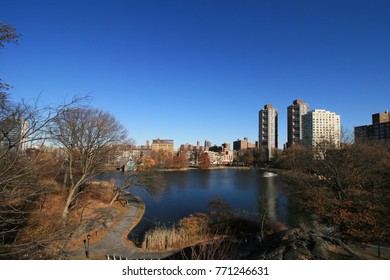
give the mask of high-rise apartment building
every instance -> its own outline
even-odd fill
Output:
[[[212,146],[211,141],[207,140],[205,140],[204,146],[204,150],[207,151],[208,151],[211,146]]]
[[[8,119],[4,119],[0,121],[0,149],[7,149],[26,150],[28,146],[28,142],[27,133],[29,128],[29,124],[27,121],[23,120]]]
[[[271,159],[273,150],[278,148],[278,111],[275,107],[274,109],[271,104],[266,104],[263,109],[259,111],[259,145],[266,154],[267,161]]]
[[[313,110],[302,116],[302,144],[315,148],[318,144],[325,143],[336,147],[340,147],[340,116],[335,113],[324,110]]]
[[[295,144],[303,142],[302,141],[302,116],[308,113],[309,111],[309,105],[305,103],[304,104],[302,100],[294,100],[292,105],[288,106],[287,110],[288,130],[288,138],[287,147],[290,147]]]
[[[364,143],[368,141],[376,140],[385,141],[390,141],[390,112],[386,111],[382,113],[372,114],[372,125],[367,125],[356,127],[354,128],[355,143]]]

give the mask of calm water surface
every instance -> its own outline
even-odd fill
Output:
[[[229,169],[201,170],[195,170],[166,172],[157,173],[153,182],[158,190],[157,193],[151,194],[140,188],[135,188],[130,191],[141,197],[146,205],[146,211],[142,221],[132,233],[138,235],[157,224],[169,225],[176,222],[182,218],[197,212],[209,212],[208,203],[219,196],[233,208],[241,211],[254,218],[259,211],[260,203],[266,199],[269,214],[274,221],[279,221],[289,226],[296,226],[299,222],[299,216],[294,211],[293,201],[288,193],[286,184],[281,177],[271,173],[265,173],[261,171],[251,170]],[[115,179],[117,185],[121,185],[127,173],[115,172],[100,174],[96,179],[103,180]]]

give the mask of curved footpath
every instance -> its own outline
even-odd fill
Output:
[[[128,200],[128,205],[129,209],[125,216],[117,223],[113,227],[107,234],[107,235],[97,242],[90,245],[89,252],[89,257],[92,259],[103,258],[107,259],[107,255],[111,257],[111,259],[115,256],[116,259],[161,259],[170,255],[175,252],[146,252],[135,247],[127,238],[130,231],[139,223],[143,216],[145,211],[145,206],[143,201],[137,197],[133,197]],[[81,248],[72,252],[73,255],[85,256],[85,249]]]

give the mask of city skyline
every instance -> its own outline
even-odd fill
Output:
[[[41,95],[41,101],[49,104],[58,103],[75,95],[90,95],[93,99],[92,106],[111,112],[127,129],[139,146],[152,139],[174,139],[176,144],[202,142],[207,139],[218,145],[246,137],[253,142],[258,138],[258,111],[266,104],[273,104],[279,115],[279,149],[287,142],[287,107],[296,99],[304,100],[311,108],[329,110],[341,116],[341,125],[352,131],[357,126],[370,123],[372,113],[388,111],[390,103],[390,55],[388,51],[390,47],[390,3],[383,1],[319,1],[315,3],[304,1],[280,1],[276,3],[261,1],[117,1],[68,1],[64,2],[4,0],[0,21],[13,25],[22,36],[19,45],[8,45],[0,51],[1,66],[0,77],[13,86],[9,93],[15,102],[21,99],[31,100]]]

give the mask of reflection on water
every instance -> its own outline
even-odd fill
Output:
[[[249,213],[249,216],[256,217],[262,207],[259,203],[266,201],[267,211],[272,221],[279,221],[289,226],[296,226],[295,214],[289,213],[289,196],[286,188],[286,184],[281,177],[260,171],[232,169],[215,170],[194,170],[156,173],[150,183],[155,184],[154,188],[159,191],[150,193],[140,188],[134,188],[131,192],[141,197],[144,201],[146,205],[146,211],[142,221],[133,232],[137,234],[146,230],[157,223],[168,225],[175,223],[182,218],[191,214],[198,212],[209,212],[208,205],[211,200],[217,197],[221,197],[224,200],[233,208]],[[108,180],[112,178],[116,179],[117,186],[122,183],[125,177],[125,173],[115,172],[100,174],[96,179],[101,180]]]
[[[277,207],[277,202],[279,194],[278,193],[278,189],[275,183],[275,177],[273,176],[266,176],[267,183],[263,185],[263,189],[262,187],[263,193],[259,196],[264,200],[262,201],[266,201],[267,209],[266,208],[270,221],[274,222],[278,220],[277,212],[278,214]]]

